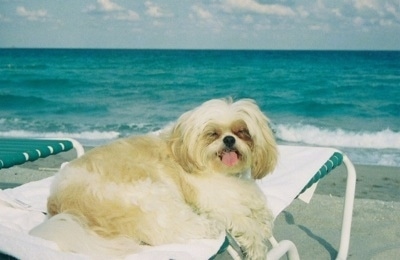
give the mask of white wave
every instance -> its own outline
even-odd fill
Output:
[[[388,129],[376,132],[365,132],[361,133],[346,131],[340,129],[332,130],[319,128],[315,126],[298,124],[294,125],[277,125],[274,127],[278,139],[284,142],[295,143],[305,145],[338,147],[349,156],[354,163],[400,167],[400,134],[392,131]],[[11,130],[9,131],[0,131],[0,137],[23,138],[73,138],[79,141],[86,146],[98,146],[109,142],[117,138],[122,137],[120,132],[112,131],[99,131],[97,130],[72,133],[66,132],[39,132],[19,130]],[[163,130],[159,130],[152,132],[157,134]]]
[[[344,152],[352,161],[352,162],[356,164],[369,165],[376,165],[396,167],[400,167],[400,150],[386,149],[371,149],[349,148],[340,148],[340,150]]]
[[[37,132],[21,130],[11,130],[9,131],[0,132],[0,137],[19,138],[71,138],[76,139],[83,142],[83,144],[99,144],[108,140],[111,140],[119,137],[119,133],[114,131],[103,132],[101,131],[85,131],[78,133],[54,132]]]
[[[283,141],[313,145],[324,146],[345,147],[360,148],[383,149],[400,149],[400,132],[395,132],[389,129],[373,132],[361,132],[347,131],[340,129],[323,129],[315,126],[302,124],[290,125],[279,124],[275,126],[276,134],[277,138]]]

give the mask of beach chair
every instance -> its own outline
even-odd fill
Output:
[[[337,260],[347,259],[350,242],[351,226],[356,183],[356,172],[354,166],[347,156],[340,151],[332,148],[295,146],[278,146],[280,157],[277,169],[271,174],[262,179],[257,181],[268,200],[269,205],[273,212],[275,218],[296,199],[300,199],[305,202],[309,203],[319,181],[342,163],[346,166],[347,174],[346,191],[344,195],[344,205],[343,209],[341,234],[339,242],[339,249],[336,258]],[[269,239],[272,246],[268,253],[268,259],[279,259],[286,255],[289,260],[298,260],[300,257],[295,244],[289,240],[283,240],[279,242],[273,237]],[[233,238],[229,236],[226,238],[224,246],[220,249],[219,254],[223,254],[226,250],[231,255],[233,259],[242,259],[242,253],[236,242],[232,242]],[[214,259],[218,259],[217,255]]]
[[[340,242],[337,259],[346,259],[348,254],[356,178],[356,173],[353,165],[346,155],[336,149],[328,148],[289,146],[283,146],[278,147],[280,157],[277,168],[273,173],[258,181],[258,185],[267,197],[269,206],[276,217],[297,198],[309,200],[313,193],[317,182],[323,177],[343,162],[347,169],[348,174],[342,222]],[[10,255],[22,259],[28,259],[34,255],[39,259],[87,259],[83,255],[61,252],[54,243],[28,235],[28,231],[45,219],[46,201],[49,191],[49,187],[53,177],[49,177],[40,181],[28,183],[12,189],[0,190],[0,254]],[[175,244],[148,248],[140,254],[128,259],[191,259],[191,256],[201,257],[197,259],[239,259],[243,257],[240,247],[228,233],[215,240],[206,240],[190,241],[186,244]],[[279,259],[286,255],[290,259],[300,259],[295,243],[289,240],[278,241],[274,238],[270,239],[272,247],[268,254],[268,259]]]
[[[18,165],[25,163],[29,161],[33,161],[63,152],[69,151],[74,148],[76,151],[78,157],[82,155],[84,152],[83,146],[77,141],[73,139],[68,138],[52,139],[35,139],[13,138],[0,138],[0,169],[5,168],[9,168],[13,166]]]
[[[314,147],[286,146],[280,146],[281,165],[274,174],[268,176],[259,182],[260,186],[269,200],[280,200],[280,202],[270,202],[280,206],[273,209],[275,217],[296,198],[309,202],[318,182],[335,168],[343,163],[346,168],[347,174],[346,189],[344,197],[341,234],[338,252],[336,259],[347,259],[350,242],[351,229],[356,183],[356,171],[353,164],[345,154],[338,150],[332,148]],[[278,259],[288,252],[288,259],[300,259],[295,245],[289,239],[279,242],[273,237],[269,240],[273,246],[268,255],[269,259]],[[292,191],[278,193],[277,190],[287,190],[288,184],[293,182]],[[283,183],[283,179],[285,179],[285,184],[279,188],[279,183]],[[324,162],[322,166],[318,166],[318,162]],[[301,189],[299,194],[293,191]],[[289,181],[292,177],[295,181]],[[287,199],[284,202],[282,198]],[[307,184],[302,187],[303,183]],[[301,177],[297,175],[301,173]],[[283,193],[287,193],[285,197]]]

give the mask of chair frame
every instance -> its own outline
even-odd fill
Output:
[[[18,141],[20,144],[25,142],[23,141],[30,142],[34,142],[40,144],[43,149],[44,144],[39,142],[51,141],[51,144],[48,144],[45,148],[46,151],[40,150],[33,146],[28,148],[24,146],[24,150],[19,152],[14,154],[24,159],[20,160],[13,161],[12,164],[10,162],[6,163],[0,160],[0,169],[13,167],[14,166],[23,164],[29,161],[35,161],[41,158],[45,158],[49,156],[75,149],[78,158],[84,154],[84,149],[82,145],[76,140],[71,138],[0,138],[0,140],[2,139],[10,141]],[[66,148],[62,142],[66,142],[66,141],[71,143],[72,147]],[[57,150],[54,145],[57,140],[61,142],[57,144]]]
[[[356,181],[356,171],[354,165],[350,160],[343,152],[336,150],[336,152],[342,154],[342,162],[337,164],[339,165],[344,162],[347,172],[347,177],[343,211],[341,232],[339,248],[336,260],[342,260],[347,259],[349,248],[351,231],[352,217],[354,204]],[[296,245],[292,241],[288,240],[277,241],[273,236],[269,240],[272,246],[267,256],[269,260],[274,259],[279,259],[285,255],[291,260],[299,260],[300,258]],[[44,138],[35,140],[58,140],[71,142],[73,147],[76,151],[77,157],[82,156],[85,152],[83,147],[77,140],[70,138]],[[232,259],[241,259],[242,255],[237,250],[232,242],[228,239],[225,247]],[[316,180],[311,180],[309,184],[306,187],[307,189],[312,182],[316,183],[321,179],[316,176]],[[332,169],[328,169],[328,172],[324,173],[321,178],[328,173]],[[62,152],[69,151],[67,150],[63,150]],[[30,138],[26,140],[33,140]]]
[[[343,157],[343,162],[347,170],[347,177],[343,211],[342,224],[340,242],[339,248],[336,260],[342,260],[347,259],[349,249],[350,241],[352,218],[354,203],[356,183],[356,171],[354,165],[346,155],[340,151],[338,151]],[[283,240],[279,242],[272,236],[269,240],[273,247],[268,253],[268,259],[279,259],[285,255],[287,255],[290,260],[299,260],[300,258],[296,245],[292,241],[288,240]]]

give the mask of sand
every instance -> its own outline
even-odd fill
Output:
[[[397,259],[400,254],[400,168],[375,166],[356,165],[357,177],[356,197],[353,215],[352,231],[348,259]],[[341,166],[321,181],[310,204],[297,200],[292,203],[286,210],[279,215],[275,222],[275,236],[278,240],[285,239],[291,239],[297,246],[302,259],[335,259],[339,245],[344,193],[346,180],[345,167]],[[72,151],[10,168],[0,170],[0,189],[11,188],[33,180],[39,180],[54,174],[62,162],[67,161],[74,157],[74,152]]]

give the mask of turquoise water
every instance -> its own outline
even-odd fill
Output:
[[[36,137],[63,136],[73,137],[88,145],[98,145],[123,136],[156,131],[175,120],[179,115],[209,99],[226,97],[255,99],[262,109],[270,119],[279,143],[302,145],[333,146],[345,151],[354,162],[366,164],[400,166],[400,52],[346,51],[240,51],[144,50],[0,49],[0,136]]]

